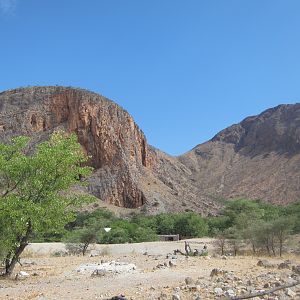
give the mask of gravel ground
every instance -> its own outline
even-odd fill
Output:
[[[127,299],[141,300],[146,299],[172,299],[175,294],[182,300],[197,299],[220,299],[229,292],[237,293],[250,291],[263,289],[265,284],[269,284],[269,287],[295,280],[290,269],[278,269],[277,265],[289,257],[295,265],[300,264],[299,257],[291,256],[280,259],[276,258],[267,258],[272,266],[267,268],[256,266],[259,258],[247,256],[237,257],[186,257],[182,255],[167,254],[176,249],[184,250],[184,242],[158,242],[118,245],[95,246],[91,253],[103,253],[98,256],[73,256],[57,257],[52,254],[66,250],[62,243],[38,244],[32,244],[28,247],[26,256],[22,260],[24,266],[18,266],[16,272],[24,271],[29,274],[28,278],[16,280],[0,280],[0,299],[43,299],[47,300],[76,299],[108,299],[114,296],[124,294]],[[108,271],[91,277],[92,272],[77,272],[78,268],[83,265],[93,265],[106,266],[112,262],[119,264],[132,264],[137,267],[125,272],[116,273]],[[276,297],[263,299],[300,299],[300,289],[294,288],[289,291],[284,290],[281,298]],[[192,248],[202,248],[206,242],[210,253],[214,252],[210,239],[196,239],[189,241]],[[221,272],[214,277],[209,276],[215,267]]]

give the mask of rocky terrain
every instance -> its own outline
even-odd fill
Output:
[[[205,243],[208,247],[209,255],[204,257],[186,257],[182,255],[173,253],[174,248],[184,250],[184,242],[155,242],[135,244],[111,245],[94,245],[87,256],[67,256],[63,244],[35,244],[29,245],[21,260],[22,266],[18,265],[16,271],[16,278],[0,280],[0,298],[9,300],[28,299],[52,300],[57,299],[96,299],[169,300],[232,299],[236,296],[263,292],[286,285],[289,287],[255,299],[284,300],[300,299],[300,286],[290,286],[300,280],[300,257],[286,253],[284,258],[239,256],[235,257],[219,255],[212,239],[195,239],[189,241],[192,248],[202,249]]]
[[[164,211],[175,211],[194,210],[206,215],[216,213],[223,199],[242,197],[265,200],[274,203],[286,203],[300,200],[300,104],[279,106],[268,110],[257,116],[251,117],[220,132],[212,140],[197,146],[189,152],[179,157],[173,157],[149,145],[144,135],[127,112],[115,103],[97,94],[85,90],[65,87],[49,87],[21,88],[0,93],[0,141],[7,141],[14,135],[31,135],[34,144],[47,138],[52,131],[60,129],[76,133],[84,150],[90,157],[90,163],[95,169],[93,176],[89,180],[87,192],[94,195],[106,203],[126,208],[141,208],[146,212],[152,214]]]

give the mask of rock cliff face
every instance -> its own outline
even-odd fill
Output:
[[[61,87],[34,87],[12,90],[0,93],[0,141],[7,141],[14,135],[31,135],[34,144],[45,139],[55,130],[60,129],[76,133],[83,148],[91,157],[90,164],[96,169],[89,181],[88,192],[107,202],[117,206],[130,208],[143,207],[147,213],[157,213],[163,211],[175,211],[194,210],[205,214],[216,213],[223,199],[240,197],[257,198],[276,203],[284,203],[300,200],[300,104],[279,106],[268,110],[257,116],[251,117],[220,132],[211,140],[178,157],[172,157],[148,145],[144,135],[127,112],[111,101],[97,94],[85,90]]]
[[[216,135],[212,140],[196,147],[191,151],[180,157],[179,160],[192,170],[194,178],[201,190],[226,199],[240,197],[246,197],[252,199],[260,199],[274,203],[285,203],[300,200],[300,104],[293,105],[282,105],[269,109],[257,116],[247,118],[240,123],[227,128]]]
[[[111,101],[94,93],[77,89],[58,87],[35,87],[8,91],[0,94],[0,120],[1,140],[7,140],[15,135],[29,135],[38,140],[47,136],[55,130],[60,129],[76,133],[80,142],[87,154],[91,156],[91,164],[96,170],[95,175],[91,178],[90,191],[101,199],[118,206],[131,207],[137,207],[143,205],[145,201],[143,193],[138,187],[138,177],[143,167],[151,167],[152,162],[146,139],[144,135],[127,112]]]

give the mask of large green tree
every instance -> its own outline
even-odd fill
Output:
[[[5,274],[10,275],[29,241],[35,233],[54,232],[59,231],[74,218],[74,208],[88,199],[73,194],[68,191],[70,187],[90,174],[91,168],[84,165],[87,159],[75,135],[68,135],[62,132],[53,133],[49,140],[40,144],[32,151],[28,150],[29,137],[19,137],[12,139],[11,143],[6,144],[0,143],[0,254],[5,264]]]

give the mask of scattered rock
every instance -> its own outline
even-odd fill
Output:
[[[160,263],[153,268],[153,270],[157,269],[161,269],[168,268],[168,264],[166,262],[164,263]]]
[[[280,263],[278,266],[278,269],[291,269],[290,263],[289,265],[287,262],[282,262],[284,263]]]
[[[175,263],[171,261],[169,261],[169,267],[176,267],[176,263]]]
[[[296,294],[292,289],[288,288],[287,287],[286,292],[285,294],[290,297],[294,299],[295,299],[296,295]]]
[[[259,260],[257,264],[257,266],[268,268],[272,268],[276,267],[276,265],[271,263],[267,260]]]
[[[223,289],[222,288],[216,287],[214,290],[215,295],[219,296],[223,295]]]
[[[292,269],[293,272],[300,275],[300,265],[296,265],[298,266],[293,266]]]
[[[221,275],[224,275],[225,273],[225,271],[219,268],[215,268],[211,271],[210,276],[211,277],[217,276]]]
[[[106,270],[96,269],[92,272],[91,276],[94,277],[105,277],[103,276],[107,275],[107,271]]]
[[[236,292],[234,290],[230,289],[228,289],[225,294],[225,295],[229,297],[233,297],[236,296]]]
[[[124,295],[119,295],[121,296],[115,296],[111,298],[107,299],[108,300],[127,300],[127,297],[126,299]]]
[[[96,273],[92,276],[102,276],[102,271],[106,272],[107,275],[109,273],[114,274],[131,273],[135,271],[137,267],[133,264],[121,262],[111,261],[110,262],[106,262],[97,264],[85,264],[80,266],[75,270],[79,273],[83,273],[84,274],[88,272],[92,274],[95,272]]]
[[[190,277],[186,277],[185,279],[185,283],[188,285],[190,285],[194,283],[194,280]]]
[[[29,277],[30,276],[27,272],[23,271],[20,271],[20,272],[16,274],[15,279],[18,280],[23,280]]]

